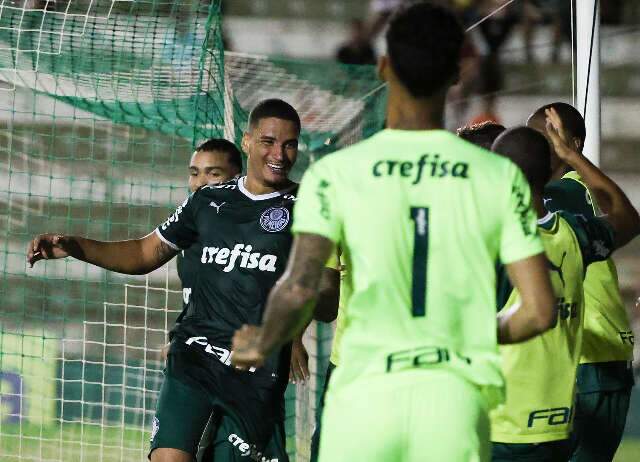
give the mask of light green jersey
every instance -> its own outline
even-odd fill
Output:
[[[496,287],[495,264],[498,259],[507,264],[543,252],[534,216],[530,206],[530,189],[521,172],[511,161],[475,146],[446,131],[417,131],[385,130],[368,139],[324,158],[313,165],[303,178],[294,212],[294,232],[325,236],[347,251],[346,263],[354,287],[345,312],[346,324],[340,351],[340,363],[330,384],[330,390],[367,377],[414,368],[450,370],[476,384],[500,390],[503,385],[496,339],[497,329],[495,305]]]
[[[616,267],[612,259],[591,265],[588,269],[584,283],[586,313],[582,355],[580,364],[631,360],[633,356],[633,347],[634,339],[629,320],[620,292]],[[545,207],[551,211],[563,210],[575,215],[579,214],[588,218],[600,215],[600,210],[583,181],[576,172],[569,172],[561,179],[550,183],[545,190]]]
[[[587,265],[607,258],[613,250],[614,240],[612,228],[606,221],[598,218],[585,219],[567,214],[549,214],[540,222],[540,230],[547,257],[553,289],[557,300],[558,322],[554,328],[523,343],[499,346],[506,383],[506,401],[491,413],[491,441],[505,443],[541,443],[569,438],[571,428],[577,369],[582,345],[584,312],[583,281]],[[520,296],[517,290],[513,290],[503,309],[508,308],[519,301]]]

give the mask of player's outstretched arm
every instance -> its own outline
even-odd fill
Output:
[[[540,334],[555,326],[557,319],[557,311],[555,307],[555,299],[549,277],[546,257],[543,253],[505,265],[512,285],[520,292],[521,302],[502,311],[498,316],[498,344],[508,344],[521,342]]]
[[[546,110],[547,120],[547,133],[559,157],[573,168],[580,176],[594,196],[600,207],[607,216],[603,217],[612,225],[616,233],[616,248],[622,247],[640,233],[640,217],[628,198],[619,186],[583,155],[572,148],[568,142],[561,120],[554,108]]]
[[[156,233],[153,232],[143,238],[121,241],[98,241],[76,236],[68,236],[56,234],[47,234],[39,235],[29,243],[27,251],[27,261],[32,266],[40,260],[65,258],[70,256],[95,265],[111,271],[127,274],[146,274],[158,268],[175,256],[177,252],[161,240]]]
[[[313,234],[301,233],[295,237],[286,271],[269,295],[262,327],[244,326],[234,334],[232,363],[242,367],[258,367],[271,352],[279,346],[291,340],[311,320],[315,300],[318,295],[321,277],[326,263],[334,247],[333,242],[325,237]]]

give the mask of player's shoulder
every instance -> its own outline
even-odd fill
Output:
[[[215,184],[210,184],[202,186],[193,194],[194,200],[205,200],[223,197],[228,198],[234,196],[238,189],[238,184],[239,178],[236,177],[226,182]]]

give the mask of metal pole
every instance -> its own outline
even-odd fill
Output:
[[[599,0],[575,0],[576,24],[576,52],[577,108],[585,118],[586,128],[586,138],[583,153],[596,165],[600,165],[601,123],[600,78],[600,4]]]

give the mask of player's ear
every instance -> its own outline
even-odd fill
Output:
[[[583,147],[582,142],[579,137],[573,137],[573,142],[576,149],[578,153],[582,152]]]
[[[244,132],[243,135],[241,143],[241,147],[244,153],[249,157],[249,153],[250,135],[248,132]]]

